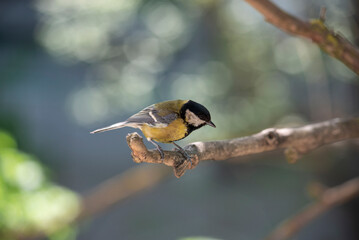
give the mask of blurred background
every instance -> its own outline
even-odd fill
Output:
[[[132,161],[125,137],[132,129],[124,129],[91,136],[90,131],[122,120],[152,103],[172,99],[190,99],[200,102],[210,110],[217,128],[203,128],[179,143],[184,145],[190,142],[232,138],[252,134],[269,127],[293,126],[340,117],[359,116],[359,78],[338,61],[321,52],[317,46],[306,40],[290,36],[265,22],[263,17],[242,0],[173,0],[169,1],[117,0],[1,0],[0,5],[0,239],[37,239],[45,235],[50,239],[130,239],[177,239],[200,236],[222,239],[261,239],[282,221],[312,201],[307,190],[310,183],[318,181],[328,186],[335,186],[359,174],[358,142],[346,142],[323,147],[305,156],[295,164],[288,164],[280,151],[221,162],[208,162],[187,173],[180,179],[171,176],[157,186],[118,205],[110,211],[106,211],[77,226],[69,224],[80,211],[80,196],[90,191],[99,184],[133,167],[143,167]],[[327,24],[355,44],[359,45],[359,3],[354,0],[286,1],[274,1],[285,10],[303,19],[318,18],[321,6],[327,7]],[[359,200],[354,200],[325,213],[302,230],[295,239],[359,239]]]

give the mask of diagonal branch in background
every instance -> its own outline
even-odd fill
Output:
[[[248,3],[263,15],[267,21],[280,29],[288,33],[304,37],[311,40],[319,46],[320,48],[331,56],[337,59],[343,63],[354,72],[359,75],[359,50],[343,37],[327,27],[324,23],[325,18],[322,13],[319,19],[308,21],[310,22],[303,21],[287,13],[268,0],[244,0]]]
[[[318,196],[317,201],[311,204],[306,207],[301,211],[292,217],[287,220],[282,224],[277,227],[271,234],[267,236],[266,240],[285,240],[290,238],[311,221],[323,213],[338,205],[346,202],[355,197],[359,195],[359,178],[355,178],[343,184],[336,187],[330,188],[324,191]]]
[[[121,174],[112,178],[98,186],[89,193],[83,196],[81,210],[76,220],[79,221],[96,215],[110,208],[119,202],[129,198],[153,187],[156,186],[170,175],[170,171],[164,167],[159,168],[152,166],[141,166],[128,170]]]
[[[197,142],[188,145],[184,148],[192,158],[192,167],[187,162],[179,151],[164,151],[165,156],[162,162],[160,155],[157,150],[148,150],[144,144],[141,137],[136,133],[132,133],[127,136],[127,142],[132,151],[132,157],[135,162],[161,163],[173,167],[175,176],[179,178],[184,174],[187,169],[194,168],[200,161],[213,160],[224,160],[235,157],[253,154],[270,151],[277,149],[285,149],[285,153],[289,162],[294,162],[302,155],[323,145],[332,143],[343,140],[350,139],[359,138],[359,118],[353,118],[349,119],[335,119],[305,126],[297,128],[270,128],[253,135],[229,140],[206,142]]]

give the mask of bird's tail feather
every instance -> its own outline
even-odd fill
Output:
[[[106,127],[95,130],[89,133],[91,133],[91,134],[107,131],[116,129],[128,126],[126,125],[127,123],[125,120],[124,122],[120,122]]]

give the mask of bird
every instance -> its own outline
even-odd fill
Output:
[[[135,114],[129,117],[127,120],[113,124],[109,126],[92,131],[91,134],[117,129],[125,127],[130,127],[140,129],[147,140],[153,144],[157,149],[163,162],[164,156],[163,150],[157,142],[164,143],[172,143],[192,165],[191,158],[182,147],[174,142],[187,137],[192,132],[206,125],[216,128],[215,124],[211,120],[211,116],[206,107],[192,100],[171,100],[153,104],[147,107]]]

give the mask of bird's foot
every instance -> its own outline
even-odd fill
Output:
[[[159,152],[161,159],[162,164],[164,161],[164,153],[161,147],[157,148],[157,149]]]
[[[186,158],[186,161],[190,163],[190,167],[189,167],[191,170],[192,166],[192,159],[188,153],[181,147],[174,142],[172,142],[176,147],[178,151],[182,153],[181,154]],[[187,164],[186,165],[187,167]]]
[[[161,161],[163,164],[164,160],[164,154],[163,150],[156,142],[149,138],[147,140],[153,144],[155,146],[156,146],[157,149],[160,155]]]

